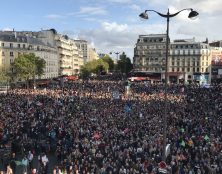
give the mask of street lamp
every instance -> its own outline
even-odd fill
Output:
[[[158,15],[167,19],[167,28],[166,45],[166,53],[165,70],[165,78],[164,95],[164,107],[163,124],[163,151],[162,156],[164,162],[166,159],[166,154],[165,156],[166,148],[166,132],[167,122],[166,118],[167,112],[167,86],[168,78],[167,80],[168,70],[168,62],[169,40],[169,19],[176,16],[181,12],[186,10],[190,11],[188,18],[196,18],[194,17],[198,16],[198,12],[195,11],[191,8],[185,8],[187,9],[183,9],[175,13],[171,14],[169,12],[169,8],[167,14],[163,14],[154,10],[144,10],[146,11],[142,13],[138,16],[144,19],[148,19],[149,18],[147,12],[150,11],[157,13]]]
[[[117,58],[117,62],[118,60],[118,55],[121,53],[119,52],[110,52],[111,55],[112,53],[116,54]]]

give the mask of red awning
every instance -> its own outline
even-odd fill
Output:
[[[73,81],[78,79],[78,77],[76,76],[66,76],[68,77],[64,77],[68,80],[73,80]]]

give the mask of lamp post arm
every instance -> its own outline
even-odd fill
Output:
[[[149,11],[152,11],[156,13],[160,16],[165,18],[169,18],[173,17],[177,15],[181,12],[187,10],[191,10],[191,11],[194,9],[190,8],[187,8],[183,9],[173,14],[170,14],[168,9],[168,13],[167,14],[163,14],[155,10],[145,10],[145,13]]]

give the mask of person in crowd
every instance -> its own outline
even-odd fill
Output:
[[[204,88],[194,85],[189,85],[185,86],[181,85],[171,84],[167,87],[167,97],[165,101],[164,92],[164,84],[158,84],[132,83],[130,87],[130,92],[126,92],[126,89],[122,81],[87,80],[89,81],[78,81],[71,83],[64,83],[63,89],[57,88],[43,90],[39,89],[15,89],[11,90],[6,94],[0,94],[0,120],[2,127],[1,145],[11,144],[12,152],[16,154],[28,153],[29,169],[33,174],[37,167],[32,162],[35,157],[39,156],[39,161],[49,166],[52,162],[48,160],[48,155],[52,155],[56,160],[54,173],[64,172],[71,173],[111,173],[116,174],[120,173],[135,174],[144,173],[153,174],[160,173],[159,165],[163,159],[163,118],[165,103],[167,104],[167,144],[170,144],[169,152],[165,162],[168,169],[170,169],[172,174],[183,173],[222,173],[222,99],[222,88],[218,85],[214,85],[210,88]]]

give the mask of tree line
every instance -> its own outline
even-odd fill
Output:
[[[37,56],[33,53],[29,53],[31,54],[20,54],[14,61],[7,72],[3,71],[0,71],[0,85],[8,83],[8,84],[14,82],[18,80],[21,81],[25,81],[28,86],[28,81],[31,80],[35,81],[34,80],[37,75],[39,79],[43,74],[44,76],[44,72],[46,65],[46,61],[43,59]],[[81,67],[79,76],[82,78],[87,78],[91,76],[92,75],[101,75],[106,74],[112,72],[118,72],[124,74],[122,75],[127,75],[131,70],[133,67],[130,58],[129,59],[123,51],[116,63],[114,63],[114,62],[109,55],[105,55],[105,56],[97,60],[93,60],[87,63]]]
[[[121,75],[126,75],[132,70],[133,66],[129,57],[123,52],[120,56],[116,63],[114,63],[114,62],[109,55],[106,55],[100,59],[91,61],[87,63],[81,68],[80,75],[83,78],[87,78],[92,75],[103,75],[109,73],[113,73],[117,72],[123,74]]]

